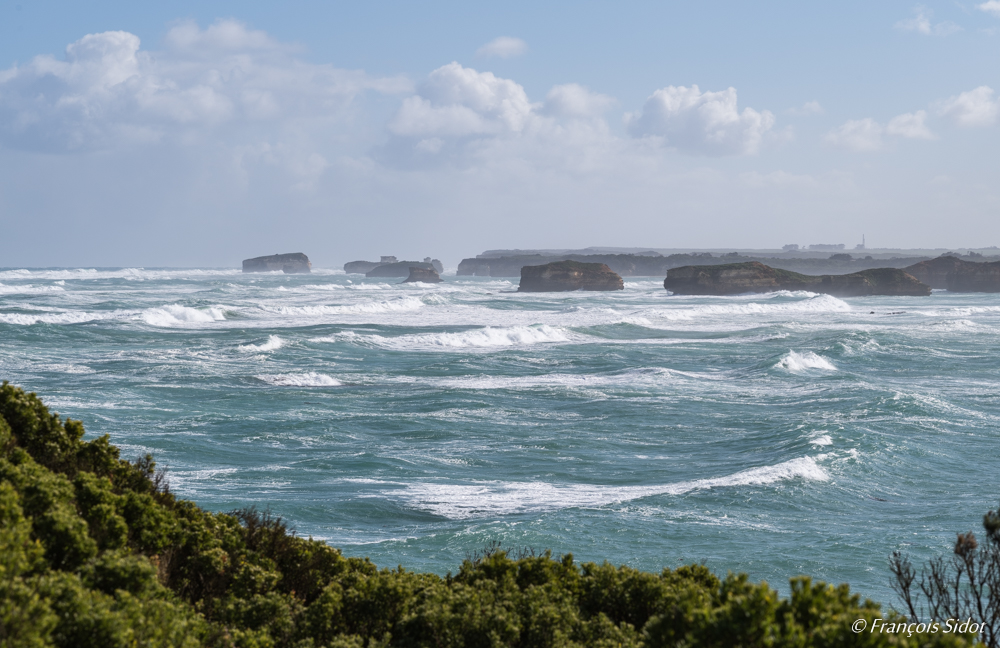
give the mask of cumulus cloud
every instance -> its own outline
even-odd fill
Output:
[[[939,114],[950,118],[960,126],[973,127],[989,126],[995,124],[1000,113],[1000,100],[993,100],[994,91],[989,86],[980,86],[970,91],[964,92],[939,104]]]
[[[926,125],[925,122],[927,115],[925,110],[920,110],[913,113],[908,113],[899,115],[891,119],[888,124],[885,132],[889,135],[897,136],[906,138],[931,140],[936,138]]]
[[[982,11],[992,14],[995,16],[1000,17],[1000,0],[990,0],[986,2],[978,5],[977,4],[977,8]]]
[[[596,117],[601,115],[611,108],[616,102],[612,97],[594,92],[578,84],[555,85],[548,93],[544,104],[544,111],[548,114],[563,117]]]
[[[87,35],[67,47],[64,61],[51,56],[38,56],[25,65],[0,72],[0,143],[19,148],[50,151],[85,150],[117,147],[188,136],[192,130],[210,129],[224,125],[246,127],[293,117],[323,119],[349,106],[354,99],[365,92],[398,93],[412,87],[403,79],[374,79],[363,73],[301,62],[262,32],[250,30],[237,21],[221,21],[202,31],[194,23],[180,23],[166,34],[167,51],[154,53],[141,50],[139,38],[129,32],[115,31]]]
[[[434,70],[425,82],[418,87],[416,95],[406,98],[388,127],[393,134],[409,137],[458,137],[516,132],[522,130],[533,108],[522,86],[511,80],[497,77],[492,72],[479,72],[454,62]]]
[[[701,92],[696,84],[689,88],[670,86],[656,91],[646,101],[641,111],[627,114],[625,120],[628,131],[633,137],[660,137],[666,145],[690,153],[709,155],[725,155],[754,154],[759,150],[763,137],[773,126],[775,119],[770,111],[758,112],[749,107],[740,112],[737,103],[737,92],[735,88],[714,92]]]
[[[485,57],[510,58],[522,55],[527,52],[528,46],[526,42],[520,38],[501,36],[487,43],[479,48],[476,52],[477,57]]]
[[[947,36],[963,29],[953,22],[947,21],[940,22],[936,24],[932,23],[933,11],[926,7],[922,6],[917,6],[914,10],[915,15],[911,18],[898,21],[894,26],[897,29],[905,31],[911,31],[930,36]]]
[[[824,137],[824,141],[833,146],[859,152],[875,151],[882,147],[882,139],[883,127],[870,117],[859,120],[850,120]]]

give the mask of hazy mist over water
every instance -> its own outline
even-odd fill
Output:
[[[985,510],[996,505],[993,483],[1000,410],[995,359],[1000,296],[935,291],[930,297],[841,299],[804,292],[716,298],[670,296],[658,278],[626,279],[624,292],[517,294],[512,280],[447,276],[441,285],[401,284],[319,269],[310,275],[242,274],[234,270],[108,269],[0,270],[0,376],[37,393],[59,414],[83,420],[90,436],[108,433],[128,457],[150,452],[167,467],[173,491],[215,511],[252,504],[273,509],[299,530],[381,565],[446,572],[490,540],[654,570],[700,560],[718,572],[743,571],[785,590],[788,577],[803,573],[850,586],[883,602],[891,602],[886,556],[897,548],[921,557],[949,550],[955,532],[976,529]]]

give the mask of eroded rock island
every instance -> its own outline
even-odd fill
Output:
[[[381,264],[366,273],[366,277],[379,277],[383,278],[392,277],[408,277],[410,273],[411,268],[419,268],[429,270],[435,270],[434,266],[429,262],[403,261]]]
[[[439,283],[443,281],[436,270],[432,268],[429,269],[420,267],[410,267],[409,272],[409,276],[405,279],[403,283],[412,283],[416,282],[429,283]]]
[[[521,276],[518,292],[548,292],[581,290],[586,291],[609,291],[624,289],[623,279],[604,263],[584,263],[568,260],[533,266],[528,265],[521,268]]]
[[[932,288],[902,270],[894,268],[879,268],[841,275],[824,275],[812,276],[790,271],[773,268],[758,262],[747,262],[717,265],[693,265],[670,269],[664,282],[664,287],[675,294],[690,295],[727,295],[770,292],[781,290],[800,290],[842,297],[869,296],[928,296]]]
[[[288,274],[299,273],[311,273],[311,263],[305,253],[284,253],[247,259],[242,262],[242,271],[245,273],[281,271]]]

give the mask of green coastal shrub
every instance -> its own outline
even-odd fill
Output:
[[[776,647],[955,647],[972,645],[972,636],[853,633],[850,625],[858,619],[901,618],[851,594],[846,585],[835,587],[803,578],[793,579],[789,598],[741,574],[720,578],[699,564],[653,573],[607,564],[577,564],[571,556],[527,555],[515,559],[494,547],[464,562],[448,576],[378,568],[367,559],[349,558],[320,541],[296,536],[276,515],[249,508],[226,514],[211,513],[173,496],[149,455],[134,462],[124,461],[106,436],[85,442],[82,424],[52,415],[38,398],[4,382],[0,388],[0,647],[118,648],[168,647],[270,648],[486,647]]]

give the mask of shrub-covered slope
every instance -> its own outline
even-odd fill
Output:
[[[850,594],[849,589],[794,578],[791,597],[783,600],[765,583],[751,583],[744,574],[720,579],[700,565],[655,574],[604,564],[576,564],[571,556],[532,556],[514,560],[497,551],[461,565],[456,576],[378,569],[368,559],[348,558],[326,544],[291,534],[278,518],[250,509],[224,514],[209,513],[171,495],[149,456],[134,462],[124,461],[106,436],[84,443],[82,423],[52,415],[38,398],[4,382],[0,390],[0,647],[57,646],[68,648],[170,646],[213,646],[321,648],[375,646],[720,646],[964,646],[967,640],[950,635],[914,636],[851,632],[852,621],[882,616],[877,605]]]

